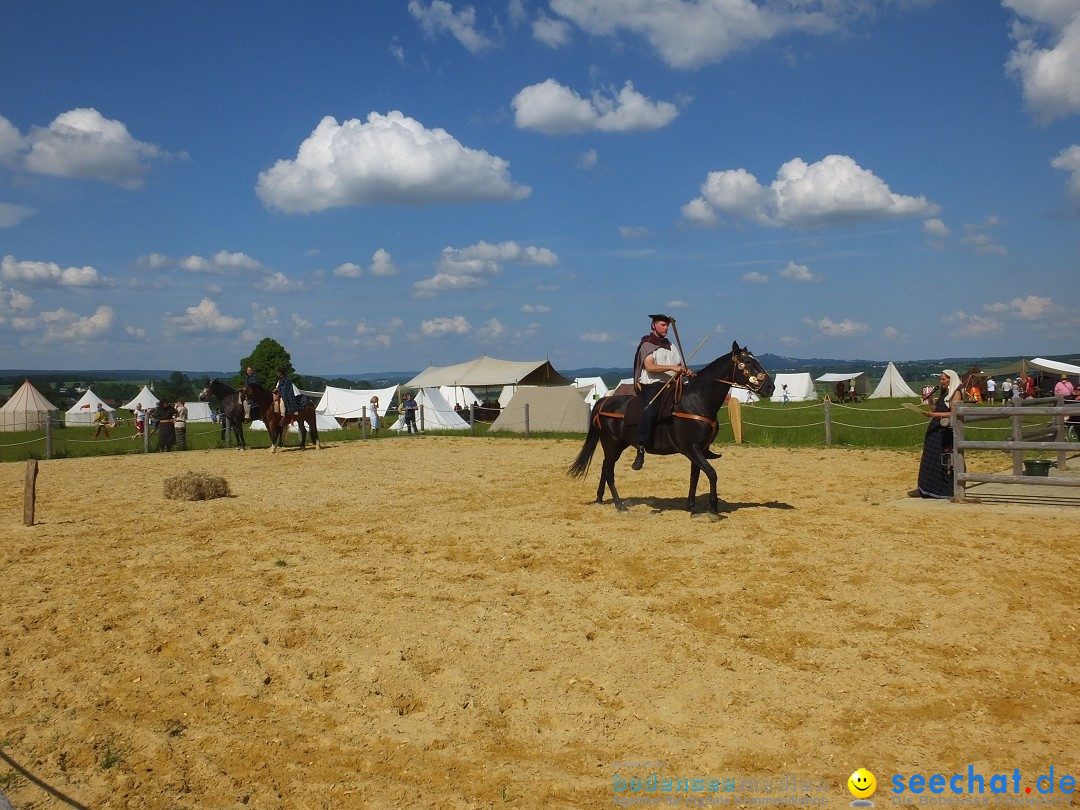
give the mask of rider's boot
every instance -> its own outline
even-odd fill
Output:
[[[637,454],[631,468],[636,471],[642,469],[645,458],[645,448],[643,444],[637,448]]]

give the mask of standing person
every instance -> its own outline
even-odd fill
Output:
[[[158,451],[171,451],[176,442],[176,437],[174,421],[176,412],[174,406],[167,401],[162,400],[158,402],[156,410],[158,421]]]
[[[93,423],[96,427],[93,439],[98,439],[100,433],[104,431],[106,439],[110,438],[109,428],[115,425],[110,424],[109,414],[99,402],[93,418]]]
[[[637,454],[631,468],[639,471],[644,463],[646,448],[651,440],[659,412],[659,393],[670,380],[681,374],[693,375],[685,365],[680,353],[667,338],[669,328],[674,319],[664,314],[652,314],[651,319],[651,332],[640,339],[634,362],[634,375],[635,387],[644,407],[644,411],[637,438]]]
[[[379,430],[380,422],[378,411],[379,405],[379,400],[377,396],[372,396],[369,403],[370,407],[370,425],[373,433]]]
[[[996,382],[992,377],[988,377],[986,383],[987,395],[987,399],[990,405],[995,404],[996,392]]]
[[[252,386],[261,386],[258,376],[254,372],[253,367],[248,366],[245,371],[245,379],[244,386],[240,393],[240,397],[244,410],[244,417],[246,421],[251,421],[251,390]]]
[[[407,432],[411,434],[418,432],[417,428],[416,419],[418,408],[418,404],[414,399],[412,393],[406,393],[401,406],[404,414],[404,420]]]
[[[1024,389],[1022,381],[1020,377],[1017,377],[1014,382],[1013,387],[1013,394],[1012,394],[1014,403],[1018,402],[1022,398]]]
[[[782,384],[782,404],[785,405],[790,401],[790,398],[787,384]]]
[[[1011,379],[1007,374],[1001,385],[1001,396],[1003,405],[1010,405],[1013,394],[1013,385]]]
[[[134,420],[137,433],[132,437],[133,439],[142,438],[145,432],[146,420],[147,414],[141,403],[137,403],[134,413]]]
[[[1072,383],[1068,380],[1067,375],[1062,374],[1059,381],[1055,384],[1054,393],[1056,395],[1061,395],[1069,399],[1073,397],[1075,392],[1075,388]]]
[[[931,410],[922,412],[930,420],[925,434],[918,476],[918,487],[907,494],[912,497],[947,499],[953,497],[953,473],[952,462],[953,432],[950,420],[952,405],[963,401],[962,382],[954,370],[946,369],[941,373],[938,397]]]
[[[175,409],[174,426],[177,445],[179,450],[186,450],[186,423],[188,419],[188,410],[183,400],[178,398]]]

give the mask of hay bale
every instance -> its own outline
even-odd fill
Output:
[[[232,496],[227,482],[223,477],[189,471],[184,474],[166,479],[164,483],[164,494],[166,498],[193,501]]]

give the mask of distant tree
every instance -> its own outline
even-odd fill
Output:
[[[295,372],[289,352],[279,343],[271,338],[263,338],[255,348],[251,355],[241,360],[240,371],[236,380],[236,387],[242,387],[246,376],[246,369],[249,365],[265,387],[272,387],[277,378],[277,371],[282,368],[286,370],[286,375],[291,378],[295,377]]]

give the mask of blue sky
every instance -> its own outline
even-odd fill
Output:
[[[441,0],[286,3],[9,3],[0,44],[0,367],[231,370],[267,335],[283,343],[303,375],[415,370],[488,355],[517,360],[549,358],[557,368],[627,366],[652,311],[674,314],[686,350],[714,332],[697,361],[709,360],[733,341],[786,356],[907,360],[950,356],[1047,355],[1080,352],[1080,3],[1075,0],[517,0],[470,4]]]

